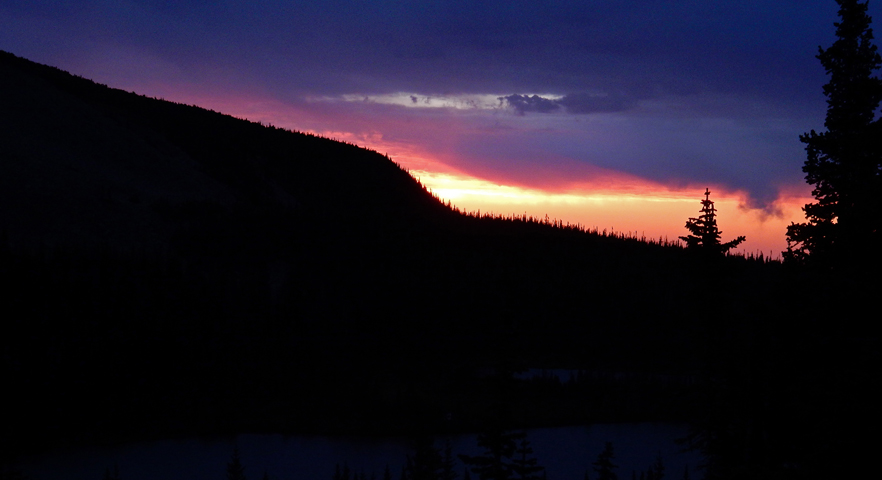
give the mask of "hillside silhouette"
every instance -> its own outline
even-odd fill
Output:
[[[677,245],[597,232],[555,221],[514,216],[467,215],[444,204],[387,156],[357,146],[235,118],[194,106],[173,103],[111,88],[0,52],[0,274],[4,283],[3,374],[17,414],[4,436],[7,449],[39,449],[59,443],[106,442],[175,435],[241,432],[341,432],[460,431],[479,428],[504,402],[509,421],[520,426],[566,424],[593,421],[694,420],[699,410],[718,423],[704,427],[776,438],[792,425],[759,425],[742,432],[742,421],[784,412],[790,396],[809,389],[809,373],[827,367],[825,355],[806,368],[802,356],[817,346],[830,306],[793,305],[808,276],[760,258],[696,256]],[[582,383],[563,388],[554,382],[514,382],[510,374],[529,368],[566,368],[584,371]],[[827,352],[865,353],[826,335]],[[719,392],[694,379],[725,377]],[[36,408],[48,398],[52,408]]]

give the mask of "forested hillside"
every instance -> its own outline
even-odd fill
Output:
[[[590,421],[695,420],[696,411],[718,414],[706,428],[735,429],[727,434],[749,436],[736,455],[754,455],[753,435],[786,436],[783,426],[764,424],[741,431],[745,419],[764,421],[788,408],[790,397],[809,388],[809,377],[827,366],[823,361],[800,374],[805,353],[818,346],[828,305],[807,305],[798,293],[819,281],[806,272],[786,270],[780,263],[732,256],[707,259],[675,246],[595,233],[561,223],[518,217],[469,217],[447,207],[388,157],[356,146],[237,119],[216,112],[122,92],[2,52],[0,59],[0,272],[3,283],[3,377],[17,414],[3,437],[8,446],[35,448],[57,443],[103,441],[184,434],[253,431],[388,431],[477,428],[502,401],[520,425],[563,424]],[[530,367],[563,367],[595,372],[593,383],[564,391],[510,381],[504,374]],[[674,384],[646,380],[615,383],[613,372],[674,375]],[[721,390],[701,390],[688,378],[725,378]],[[823,340],[836,352],[846,349],[835,334]],[[49,398],[51,409],[33,408]]]

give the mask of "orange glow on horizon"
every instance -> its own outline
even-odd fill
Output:
[[[733,252],[756,254],[761,253],[767,258],[779,259],[786,248],[786,227],[792,222],[804,221],[803,206],[812,200],[807,185],[793,186],[781,189],[778,197],[767,210],[747,207],[746,192],[728,191],[714,185],[687,185],[674,188],[617,172],[603,171],[591,182],[571,182],[567,188],[557,190],[502,184],[479,178],[450,167],[442,161],[418,151],[418,147],[385,141],[381,134],[358,136],[341,132],[309,132],[361,145],[388,154],[438,197],[463,211],[512,215],[526,215],[541,218],[546,217],[593,229],[614,231],[654,239],[677,240],[679,236],[688,234],[685,228],[686,219],[699,216],[705,188],[709,187],[718,212],[717,221],[725,242],[743,234],[748,239]]]
[[[724,242],[743,234],[748,238],[736,251],[780,258],[786,247],[785,231],[789,223],[804,221],[802,207],[811,201],[808,185],[783,187],[769,211],[745,207],[747,196],[744,192],[728,191],[714,185],[690,185],[671,187],[619,172],[597,169],[590,182],[579,183],[575,178],[560,183],[567,186],[546,189],[493,182],[453,167],[444,159],[448,152],[425,152],[423,146],[407,140],[390,140],[372,126],[357,123],[350,128],[359,131],[369,127],[368,133],[355,134],[345,126],[339,130],[299,128],[291,126],[306,123],[330,125],[340,122],[333,114],[301,109],[277,101],[255,98],[200,98],[194,102],[235,116],[360,145],[388,155],[440,198],[465,211],[509,215],[513,214],[555,219],[589,228],[605,229],[654,239],[665,238],[672,240],[687,234],[685,223],[688,218],[698,216],[705,187],[709,187],[718,212],[718,223]]]
[[[646,181],[641,184],[606,185],[599,187],[584,185],[577,189],[558,192],[498,184],[485,180],[458,174],[412,170],[411,174],[417,178],[442,200],[450,200],[452,205],[468,212],[526,215],[540,218],[549,217],[585,227],[631,234],[640,237],[673,240],[688,233],[685,229],[686,220],[699,214],[704,186],[690,186],[674,189]],[[718,213],[718,224],[725,242],[743,234],[748,238],[735,252],[756,254],[762,252],[764,256],[779,259],[786,248],[785,233],[788,224],[805,220],[801,208],[812,199],[797,190],[780,194],[769,210],[745,207],[746,195],[742,192],[727,192],[709,185]]]
[[[686,235],[685,224],[688,218],[698,216],[704,187],[693,186],[674,190],[646,182],[641,193],[635,193],[636,186],[627,186],[620,190],[610,188],[593,189],[587,186],[581,189],[564,192],[556,192],[503,185],[471,177],[422,171],[410,172],[439,197],[468,212],[483,212],[504,214],[524,214],[541,218],[545,216],[590,228],[606,229],[650,238],[675,240],[682,235]],[[745,194],[738,192],[724,192],[711,186],[712,198],[718,211],[718,224],[723,234],[723,242],[744,234],[748,238],[737,251],[747,253],[762,252],[765,257],[779,258],[786,247],[785,233],[787,224],[804,220],[801,207],[811,199],[800,196],[780,196],[773,205],[775,213],[744,207]]]

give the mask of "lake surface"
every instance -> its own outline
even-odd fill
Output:
[[[64,451],[28,459],[19,468],[34,480],[102,480],[106,469],[118,464],[121,480],[222,480],[226,478],[226,465],[237,446],[249,480],[260,480],[266,472],[271,480],[332,480],[336,464],[347,465],[354,472],[375,473],[380,480],[387,464],[395,480],[399,479],[410,445],[408,438],[384,438],[263,435],[241,435],[236,437],[160,441],[136,444],[110,449],[91,448]],[[637,424],[609,424],[528,430],[528,436],[539,464],[546,466],[548,480],[568,479],[582,480],[606,442],[613,442],[619,478],[630,479],[632,471],[645,471],[660,453],[666,466],[666,478],[680,479],[687,464],[692,477],[696,477],[700,457],[694,453],[683,453],[674,440],[686,435],[687,427],[682,425],[641,423]],[[443,447],[445,439],[450,441],[454,454],[480,454],[473,434],[437,438],[436,446]],[[458,461],[460,480],[464,466]]]

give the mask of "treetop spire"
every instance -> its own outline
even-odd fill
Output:
[[[711,193],[708,187],[706,188],[705,195],[705,199],[700,201],[702,204],[701,215],[696,218],[689,218],[685,226],[691,233],[687,236],[681,236],[680,239],[686,242],[687,248],[713,254],[726,254],[730,249],[735,248],[741,243],[746,240],[746,237],[740,236],[730,242],[720,243],[721,231],[718,229],[716,221],[716,209],[713,202],[709,198]]]

